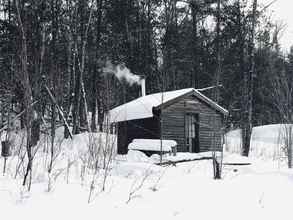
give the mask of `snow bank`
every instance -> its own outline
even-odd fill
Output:
[[[225,143],[224,147],[225,151],[227,151],[231,153],[241,153],[242,145],[241,135],[241,131],[240,129],[236,129],[236,130],[229,131],[225,136]]]
[[[286,149],[284,148],[286,139],[286,133],[290,125],[286,124],[273,124],[271,125],[259,126],[253,128],[251,137],[250,146],[250,154],[249,152],[250,157],[253,157],[267,159],[272,159],[274,160],[286,157]],[[227,133],[225,139],[226,140],[224,149],[231,153],[241,153],[242,144],[241,137],[241,130],[237,129]]]
[[[148,163],[150,161],[148,156],[143,153],[143,152],[135,150],[129,150],[127,155],[126,157],[128,162],[144,162]]]
[[[268,158],[277,159],[286,157],[286,151],[284,147],[285,146],[286,136],[286,130],[291,125],[281,124],[273,124],[271,125],[261,126],[253,128],[251,139],[251,146],[250,153],[252,156],[264,158]]]
[[[64,140],[63,146],[66,150],[67,155],[76,159],[81,156],[87,154],[90,149],[98,148],[102,149],[109,148],[116,150],[117,149],[116,144],[117,144],[115,135],[108,134],[100,132],[98,133],[90,133],[86,132],[81,134],[75,135],[73,136],[73,140],[69,139]]]
[[[115,156],[116,146],[116,136],[104,133],[85,133],[74,135],[72,140],[69,138],[64,140],[63,133],[64,129],[59,127],[56,131],[56,137],[54,141],[54,155],[52,176],[60,174],[57,173],[65,173],[69,164],[73,167],[69,172],[73,172],[74,178],[78,178],[83,165],[90,155],[89,151],[92,150],[96,152],[95,157],[99,157],[99,165],[103,163],[103,159],[108,158],[109,152],[113,152],[113,157]],[[15,176],[17,166],[18,168],[18,177],[22,178],[25,172],[25,168],[27,163],[26,148],[26,135],[24,130],[16,132],[10,132],[10,139],[12,155],[8,158],[6,171],[10,176]],[[34,162],[32,180],[38,183],[48,181],[48,170],[51,157],[51,138],[45,134],[41,134],[39,143],[31,149],[34,155]],[[0,155],[0,166],[2,171],[1,161],[2,157]]]
[[[128,149],[135,150],[156,151],[161,151],[161,140],[157,139],[135,139],[128,145]],[[171,151],[172,147],[173,147],[177,146],[177,142],[173,140],[162,140],[162,151],[167,152]]]

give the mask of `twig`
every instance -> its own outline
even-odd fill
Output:
[[[139,185],[138,184],[135,188],[136,181],[137,183],[137,179],[136,178],[132,185],[130,189],[128,200],[126,202],[127,205],[131,200],[132,199],[135,197],[136,192],[140,190],[144,184],[144,183],[149,176],[150,176],[151,172],[149,172],[149,169],[147,169],[144,176],[143,177],[140,182]]]

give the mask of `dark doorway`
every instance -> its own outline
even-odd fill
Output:
[[[125,122],[119,122],[118,125],[118,129],[117,136],[118,134],[117,147],[118,145],[117,152],[119,154],[127,154],[128,152],[128,145],[127,134],[128,136],[127,127],[127,121],[123,121]]]
[[[199,139],[199,118],[198,114],[191,113],[187,113],[185,116],[185,135],[187,151],[191,152],[196,153],[200,152]]]

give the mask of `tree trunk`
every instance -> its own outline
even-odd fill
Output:
[[[220,93],[219,86],[220,82],[221,72],[221,62],[220,43],[220,16],[221,4],[220,0],[217,0],[217,12],[216,37],[216,53],[217,67],[215,77],[215,83],[214,98],[215,102],[219,103]],[[214,123],[213,143],[213,149],[214,147],[213,154],[213,163],[214,179],[220,179],[221,177],[221,170],[222,168],[217,160],[216,151],[215,153],[216,145],[216,139],[217,135],[216,135],[219,131],[216,124]],[[223,157],[223,154],[221,154],[221,157]],[[213,121],[216,122],[216,120]],[[223,152],[223,151],[224,150],[220,151]]]
[[[249,68],[248,77],[245,78],[245,84],[247,88],[247,92],[246,97],[247,103],[245,103],[247,107],[245,112],[246,116],[246,120],[244,125],[244,129],[242,130],[243,140],[243,156],[247,156],[249,155],[251,134],[253,125],[252,117],[253,111],[253,90],[255,74],[255,46],[254,42],[255,38],[256,13],[257,7],[257,0],[254,0],[253,5],[252,20],[250,37],[249,44]]]
[[[97,130],[96,123],[96,118],[97,104],[98,94],[97,89],[98,83],[97,70],[99,67],[97,64],[96,67],[93,71],[92,69],[92,83],[93,81],[92,88],[92,111],[91,109],[92,114],[91,125],[91,129],[92,131],[96,131]],[[96,58],[98,61],[99,57],[100,42],[101,32],[102,15],[103,5],[103,0],[96,0],[96,3],[98,7],[97,11],[96,36]]]
[[[21,75],[24,91],[24,109],[26,110],[25,115],[25,124],[27,136],[26,145],[26,149],[27,153],[28,161],[26,172],[23,181],[23,186],[25,186],[27,182],[27,178],[29,174],[30,175],[30,179],[28,187],[29,191],[31,187],[31,177],[33,161],[32,149],[31,138],[31,126],[33,113],[32,109],[31,104],[33,100],[31,87],[28,70],[28,66],[27,43],[26,35],[21,16],[19,4],[19,0],[16,0],[17,17],[18,21],[19,27],[21,30],[22,39],[21,44],[22,44],[21,59],[21,70],[22,74]]]
[[[66,106],[65,109],[64,116],[67,121],[70,113],[71,107],[73,101],[73,97],[74,83],[75,78],[74,73],[72,70],[72,47],[73,41],[72,43],[72,38],[71,34],[68,34],[68,45],[67,69],[67,73],[69,78],[67,83],[69,84],[68,89],[67,96],[67,101],[65,105]],[[69,136],[69,132],[66,125],[64,123],[64,138],[68,138]]]
[[[80,79],[80,75],[81,75],[79,71],[76,71],[75,84],[74,90],[73,111],[72,113],[73,117],[73,134],[77,134],[81,131],[79,129],[79,125],[80,119],[79,121],[80,111],[80,92],[81,94],[80,84],[81,80]],[[76,44],[75,48],[76,46],[75,52],[76,54],[77,46]]]
[[[91,113],[92,113],[91,118],[91,130],[95,132],[97,130],[96,123],[96,111],[97,107],[96,109],[97,103],[97,79],[95,70],[92,70],[92,83],[93,81],[92,88],[92,103],[91,108],[92,106]]]
[[[193,54],[193,72],[191,78],[191,86],[194,88],[198,88],[199,86],[199,70],[198,66],[199,66],[198,47],[198,32],[197,28],[198,22],[198,7],[196,2],[192,2],[190,6],[191,6],[192,20],[192,28]]]

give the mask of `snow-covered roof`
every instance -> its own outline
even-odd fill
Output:
[[[228,111],[220,106],[216,103],[201,93],[197,90],[193,88],[182,89],[178,90],[156,93],[140,97],[134,100],[119,106],[111,110],[110,111],[110,122],[117,122],[133,120],[153,117],[153,108],[158,107],[163,104],[187,94],[193,94],[201,100],[212,106],[212,107],[226,115]]]

